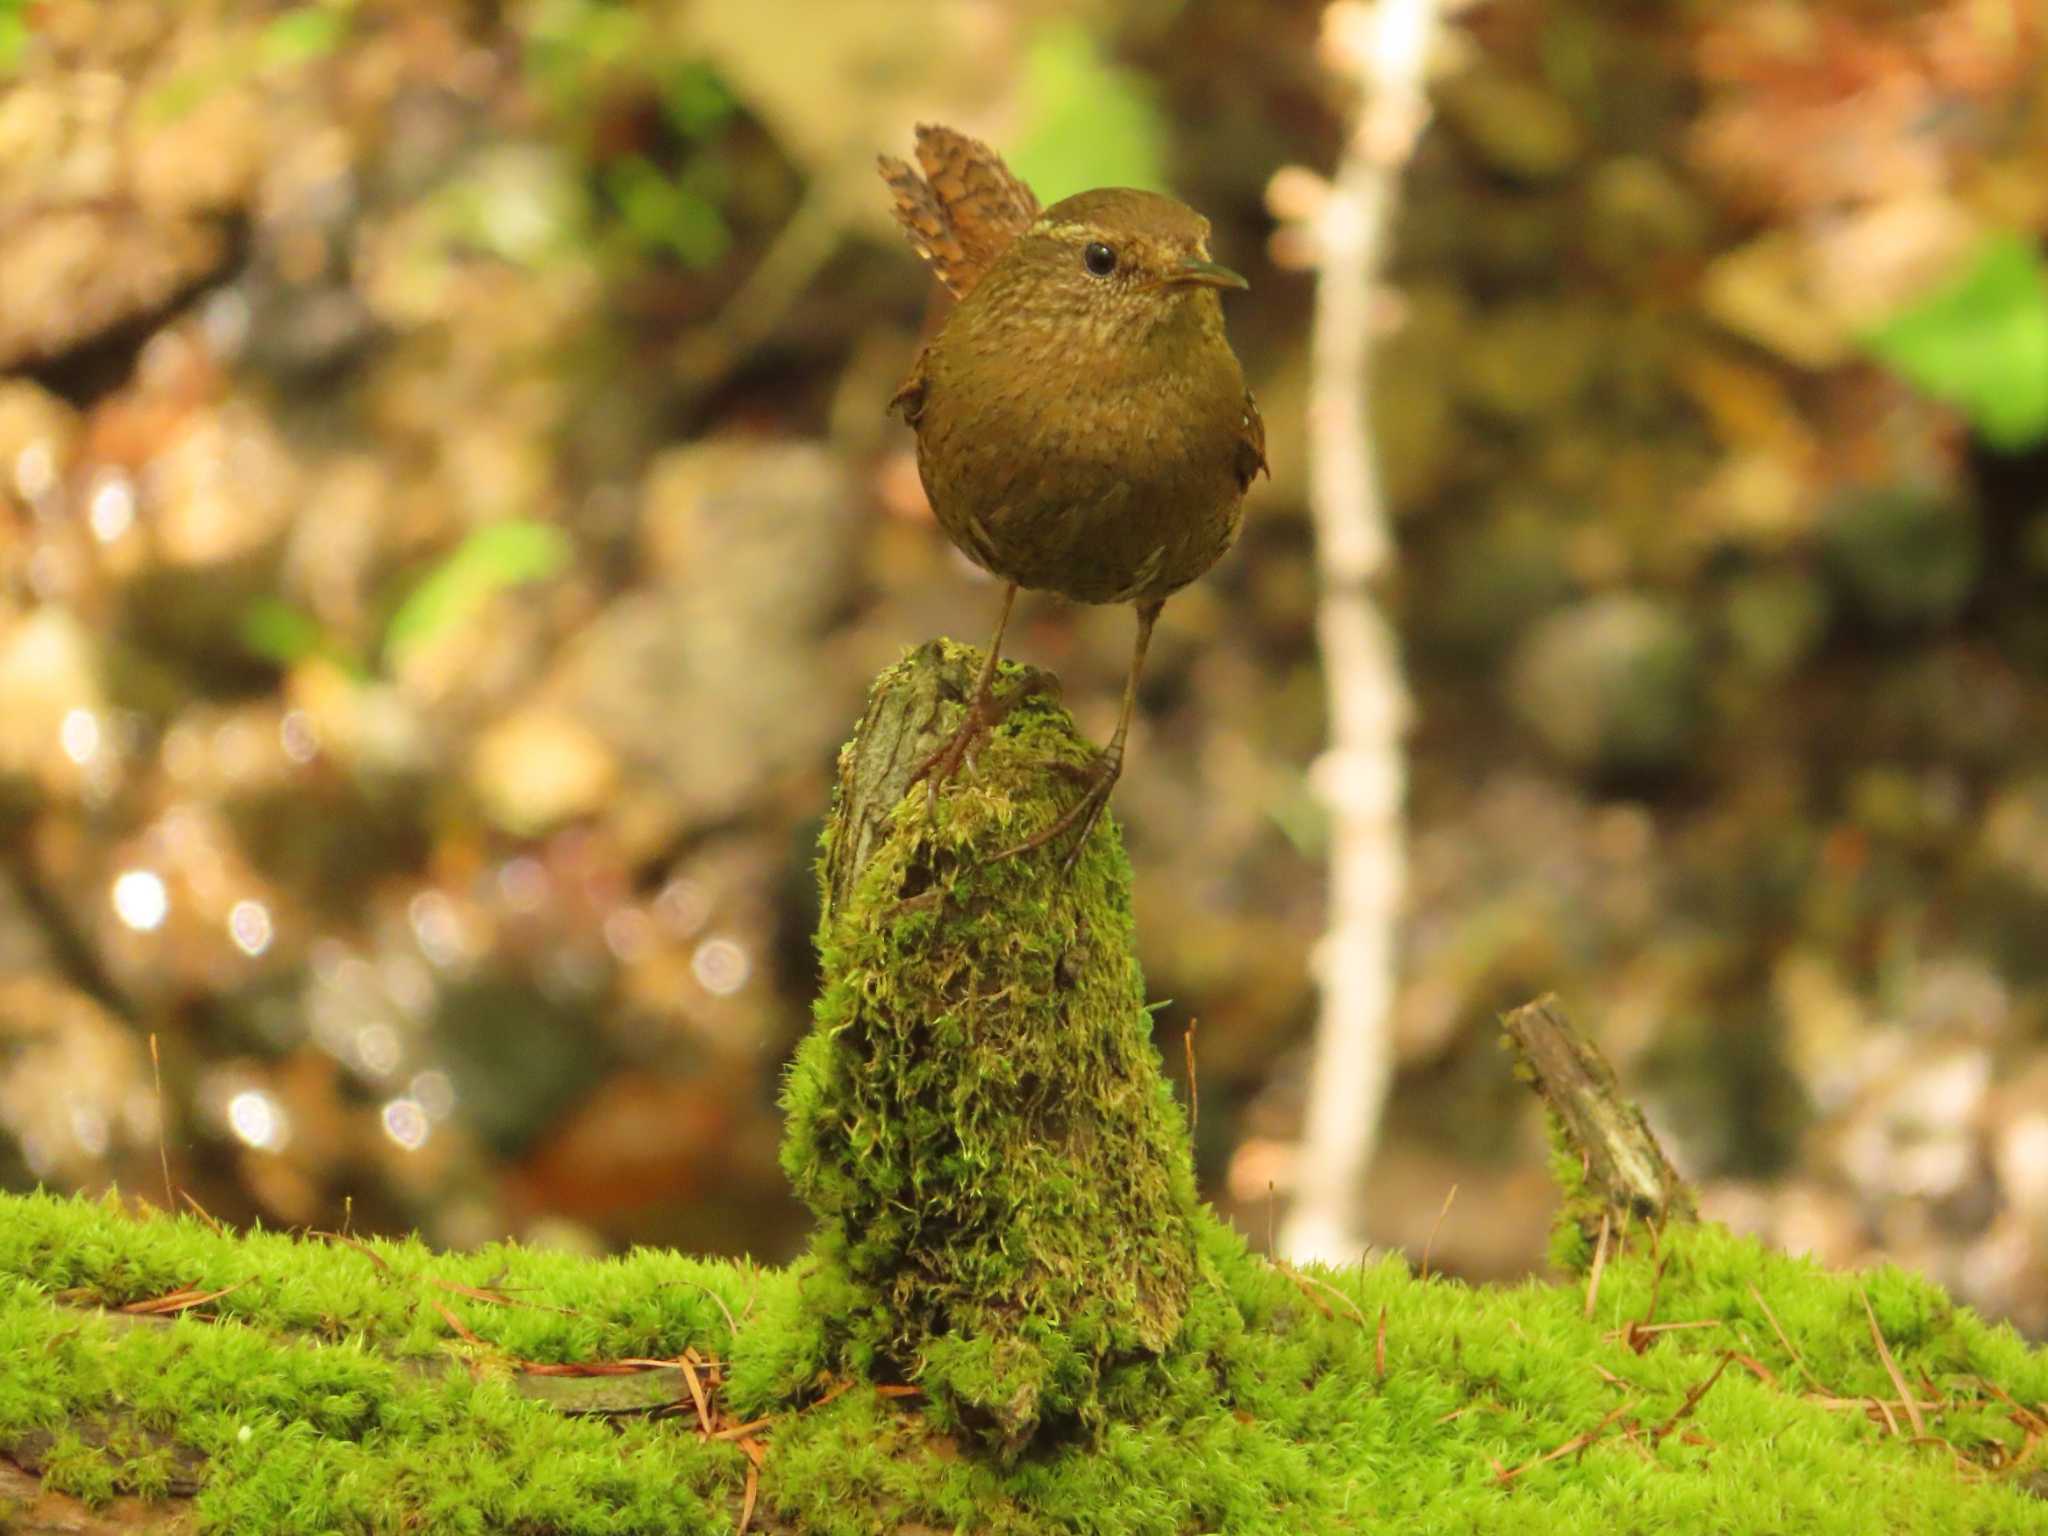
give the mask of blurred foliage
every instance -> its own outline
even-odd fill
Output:
[[[31,0],[0,0],[0,75],[9,74],[17,68],[30,37],[28,11]]]
[[[144,114],[164,122],[181,118],[227,89],[270,73],[308,64],[331,55],[345,43],[354,22],[358,0],[319,0],[283,11],[253,33],[224,48],[206,66],[175,75],[156,88],[140,105]]]
[[[1107,59],[1094,32],[1077,20],[1042,23],[1031,35],[1021,58],[1018,90],[1019,134],[1016,144],[1007,147],[1006,159],[1048,204],[1072,193],[1105,185],[1165,190],[1167,129],[1152,81]]]
[[[676,50],[669,20],[659,9],[625,0],[541,0],[525,20],[525,68],[556,123],[591,161],[606,208],[630,243],[696,267],[715,262],[728,251],[733,236],[721,208],[731,189],[728,171],[710,144],[733,117],[737,104],[707,63]],[[658,154],[606,144],[607,120],[620,102],[643,96],[651,100],[672,143]]]
[[[477,613],[496,594],[523,583],[542,580],[559,573],[569,562],[572,551],[568,536],[552,525],[515,519],[476,530],[428,572],[397,606],[384,632],[383,652],[392,663],[402,662],[409,653]]]
[[[2048,269],[2036,240],[2012,232],[1988,238],[1962,273],[1870,332],[1865,341],[1871,351],[1914,385],[1960,408],[1991,445],[2016,453],[2048,438]]]

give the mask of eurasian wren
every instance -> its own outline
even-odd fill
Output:
[[[915,142],[920,171],[885,155],[879,163],[911,242],[959,301],[892,401],[916,433],[920,475],[940,526],[969,558],[1007,583],[998,620],[963,725],[921,768],[933,795],[995,718],[991,686],[1004,631],[1020,585],[1089,603],[1134,602],[1139,625],[1116,728],[1082,799],[1050,829],[1003,855],[1023,852],[1078,827],[1070,863],[1088,837],[1119,775],[1146,649],[1165,598],[1212,567],[1237,538],[1244,492],[1265,463],[1263,425],[1225,335],[1218,290],[1249,285],[1208,257],[1209,222],[1179,201],[1151,192],[1116,187],[1080,193],[1041,211],[1035,196],[986,145],[940,126],[919,125]]]

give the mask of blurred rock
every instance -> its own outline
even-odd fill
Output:
[[[1540,622],[1524,640],[1512,668],[1510,695],[1515,711],[1551,749],[1573,766],[1602,774],[1668,770],[1681,764],[1705,722],[1698,640],[1693,625],[1667,602],[1631,592],[1587,599]]]
[[[66,796],[76,793],[106,731],[100,657],[95,639],[72,611],[52,603],[21,614],[0,606],[0,776],[26,778],[48,794]]]
[[[1626,154],[1603,161],[1589,176],[1590,221],[1586,234],[1589,246],[1620,270],[1633,271],[1647,258],[1696,252],[1705,245],[1713,215],[1698,194],[1665,163],[1646,154]]]
[[[1517,422],[1555,417],[1569,411],[1591,377],[1602,341],[1598,316],[1582,306],[1561,306],[1549,298],[1511,305],[1476,319],[1461,360],[1463,393],[1477,407]]]
[[[796,768],[822,769],[845,733],[865,684],[817,646],[825,626],[852,597],[858,530],[854,484],[845,467],[823,445],[793,440],[732,440],[673,450],[652,465],[643,493],[642,536],[655,588],[616,602],[573,643],[542,691],[582,719],[652,785],[667,804],[671,829],[706,825],[735,815],[778,778]]]
[[[1705,277],[1701,297],[1706,314],[1731,331],[1806,369],[1820,370],[1836,366],[1848,357],[1850,340],[1843,319],[1828,301],[1802,241],[1790,231],[1773,230],[1714,258]]]
[[[1735,584],[1726,597],[1723,622],[1735,652],[1745,666],[1769,680],[1784,677],[1806,657],[1824,634],[1830,609],[1826,593],[1814,579],[1796,570],[1780,568],[1759,572]]]
[[[77,411],[38,385],[24,380],[0,379],[0,493],[32,501],[37,499],[36,490],[54,486],[73,457],[81,430]]]
[[[5,1166],[7,1140],[14,1142],[30,1180],[92,1185],[105,1179],[111,1162],[137,1143],[153,1139],[158,1121],[147,1069],[135,1037],[100,1004],[76,990],[43,975],[0,978],[0,1132],[0,1166]]]
[[[1886,629],[1932,628],[1953,619],[1971,597],[1981,564],[1981,539],[1975,510],[1969,503],[1942,492],[1899,486],[1852,491],[1837,498],[1824,513],[1821,525],[1822,546],[1828,569],[1858,611],[1869,622]]]
[[[1484,60],[1451,75],[1435,92],[1446,121],[1468,140],[1479,157],[1491,168],[1526,181],[1546,181],[1560,176],[1572,168],[1585,151],[1586,137],[1575,115],[1565,103],[1540,84],[1510,74]]]
[[[301,489],[297,462],[266,417],[240,403],[187,418],[147,466],[145,489],[160,556],[172,566],[215,567],[241,560],[281,540]]]
[[[539,707],[509,714],[485,730],[471,750],[469,780],[486,814],[495,824],[516,835],[533,836],[569,820],[592,814],[605,804],[617,780],[617,762],[603,741],[576,719]]]
[[[224,266],[229,250],[224,232],[209,224],[189,220],[159,221],[130,210],[62,210],[26,216],[0,241],[0,368],[48,361],[130,322],[158,312]]]
[[[1455,645],[1481,655],[1495,653],[1533,620],[1564,598],[1569,590],[1564,560],[1567,530],[1525,498],[1504,498],[1480,524],[1457,533],[1447,550],[1439,597],[1420,620]]]

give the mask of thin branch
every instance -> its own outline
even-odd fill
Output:
[[[1370,372],[1374,301],[1387,261],[1388,234],[1404,168],[1429,117],[1424,75],[1439,21],[1439,0],[1381,0],[1369,9],[1353,0],[1338,0],[1324,14],[1324,53],[1360,92],[1360,103],[1335,176],[1313,218],[1318,281],[1312,332],[1308,435],[1309,491],[1321,588],[1317,625],[1332,738],[1312,777],[1330,812],[1330,916],[1316,959],[1321,993],[1300,1177],[1282,1248],[1297,1259],[1347,1263],[1362,1248],[1362,1189],[1390,1084],[1396,924],[1406,879],[1402,818],[1407,778],[1402,743],[1410,712],[1395,636],[1370,589],[1391,561],[1392,538],[1371,431]]]

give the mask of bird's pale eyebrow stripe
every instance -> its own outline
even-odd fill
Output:
[[[1063,221],[1058,223],[1051,222],[1047,216],[1042,216],[1033,226],[1034,231],[1064,239],[1070,239],[1085,235],[1094,235],[1100,232],[1093,226],[1087,224]]]

